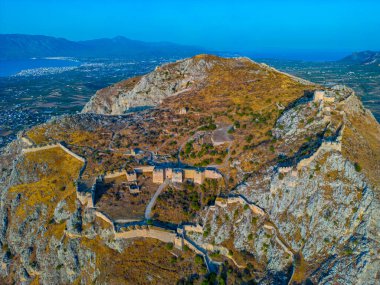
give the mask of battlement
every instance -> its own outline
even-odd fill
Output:
[[[289,166],[290,167],[279,167],[278,170],[279,173],[287,173],[291,171],[292,171],[293,167]]]
[[[318,90],[314,91],[313,101],[316,102],[327,102],[331,103],[335,101],[335,99],[334,97],[326,96],[326,92],[322,90]]]

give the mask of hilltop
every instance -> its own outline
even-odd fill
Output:
[[[150,74],[128,79],[98,91],[79,114],[61,116],[19,134],[19,138],[8,146],[0,157],[1,166],[0,255],[3,261],[0,272],[3,283],[19,282],[48,284],[55,283],[126,283],[132,284],[161,283],[262,284],[374,284],[378,283],[380,154],[380,125],[351,89],[340,85],[329,88],[280,72],[264,64],[257,63],[246,58],[224,58],[204,54],[157,67]]]
[[[92,58],[100,58],[105,57],[135,59],[161,57],[168,57],[173,56],[182,57],[191,56],[204,51],[202,48],[182,45],[166,42],[149,43],[141,41],[133,40],[120,36],[108,39],[108,38],[80,41],[72,41],[62,38],[38,35],[10,34],[0,34],[0,59],[23,59],[37,57],[69,57]]]

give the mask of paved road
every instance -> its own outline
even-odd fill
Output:
[[[165,187],[168,185],[169,181],[169,179],[166,179],[163,184],[161,184],[158,188],[156,192],[150,201],[145,211],[145,219],[150,219],[151,215],[151,210],[155,203],[157,198]]]

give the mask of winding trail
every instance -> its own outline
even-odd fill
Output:
[[[151,215],[151,211],[156,201],[156,200],[161,193],[164,188],[168,185],[169,181],[168,177],[158,188],[154,195],[147,206],[145,212],[145,219],[150,219]]]

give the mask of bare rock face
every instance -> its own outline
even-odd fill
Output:
[[[164,98],[177,95],[195,88],[205,77],[209,68],[213,65],[212,61],[207,61],[200,56],[199,58],[195,57],[164,65],[159,67],[154,71],[133,81],[128,80],[110,87],[100,90],[93,96],[83,109],[82,113],[92,113],[114,115],[123,114],[128,111],[139,110],[159,105]]]

